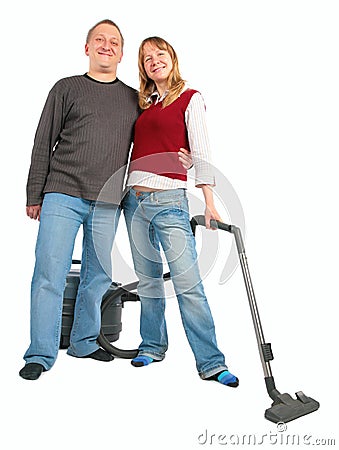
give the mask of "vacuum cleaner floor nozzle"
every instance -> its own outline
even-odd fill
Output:
[[[300,391],[296,393],[296,399],[293,399],[288,393],[280,394],[279,395],[270,408],[265,411],[265,418],[275,423],[283,422],[286,423],[313,412],[319,408],[320,404],[315,400],[311,398],[306,396],[303,392]]]

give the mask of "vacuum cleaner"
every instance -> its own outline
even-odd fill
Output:
[[[101,318],[101,328],[100,333],[105,342],[104,347],[108,348],[110,353],[117,357],[124,358],[132,358],[136,356],[138,350],[121,350],[113,346],[112,342],[118,341],[122,328],[122,309],[126,301],[139,301],[139,297],[132,292],[137,286],[137,282],[127,286],[122,287],[120,283],[112,282],[109,288],[102,297]],[[82,260],[73,259],[71,269],[67,275],[63,298],[61,333],[59,347],[61,349],[68,349],[70,342],[70,336],[74,318],[74,311],[77,294],[80,281],[80,271],[79,266]]]
[[[273,354],[270,342],[266,343],[262,327],[257,304],[251,279],[241,231],[239,227],[212,220],[211,227],[229,232],[234,236],[247,293],[252,318],[265,380],[266,388],[269,396],[273,401],[272,405],[265,412],[264,417],[272,422],[277,423],[281,422],[286,423],[318,410],[320,405],[319,402],[310,397],[306,396],[302,391],[296,392],[296,399],[287,393],[281,393],[277,390],[271,368],[270,363],[273,359]],[[123,286],[116,283],[110,288],[103,298],[101,309],[102,317],[106,317],[109,310],[111,311],[111,318],[121,320],[121,310],[124,306],[125,302],[132,301],[139,301],[139,296],[132,292],[136,290],[138,282],[133,282]],[[116,357],[130,359],[138,355],[138,349],[128,350],[121,349],[112,344],[116,339],[109,335],[102,326],[100,334],[98,338],[98,343],[107,351]],[[205,226],[205,217],[202,215],[196,215],[191,220],[191,227],[194,235],[198,225]],[[165,280],[170,280],[170,272],[163,275]],[[121,322],[119,322],[117,329],[121,330]]]
[[[265,418],[275,423],[281,422],[286,423],[313,412],[317,410],[320,406],[319,402],[310,397],[306,396],[302,391],[296,392],[296,400],[289,393],[281,393],[277,390],[269,361],[273,360],[273,356],[271,344],[265,342],[263,330],[249,270],[244,244],[240,228],[236,226],[227,224],[217,221],[211,221],[211,227],[229,232],[234,236],[247,293],[250,308],[261,361],[264,374],[266,387],[268,394],[273,401],[272,406],[265,411]],[[197,215],[191,221],[192,230],[194,234],[197,225],[205,226],[205,219],[203,215]]]

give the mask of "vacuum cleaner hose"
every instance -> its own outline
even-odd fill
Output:
[[[98,337],[98,341],[99,345],[103,348],[109,353],[116,357],[124,359],[132,359],[137,356],[139,350],[135,349],[127,350],[121,349],[113,345],[107,338],[103,332],[103,330],[101,327],[100,333]],[[116,306],[122,307],[122,303],[119,299],[123,298],[122,297],[128,290],[126,291],[126,287],[120,287],[108,294],[103,300],[101,306],[101,312],[102,316],[107,308],[115,302],[119,302]]]

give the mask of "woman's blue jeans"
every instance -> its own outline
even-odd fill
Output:
[[[168,340],[165,316],[165,296],[163,276],[163,265],[160,249],[161,245],[169,267],[172,281],[178,301],[183,326],[191,348],[195,357],[197,370],[201,378],[206,378],[227,369],[224,356],[217,347],[214,323],[201,280],[197,260],[195,241],[190,225],[187,197],[185,189],[181,189],[153,192],[140,192],[132,189],[126,194],[123,204],[123,208],[128,231],[135,270],[139,280],[138,292],[141,302],[141,313],[140,330],[142,342],[139,348],[139,355],[145,355],[157,360],[162,360],[168,347]]]
[[[62,316],[63,296],[67,274],[70,270],[75,241],[79,229],[83,225],[83,238],[82,259],[78,292],[75,305],[74,319],[70,337],[70,345],[67,351],[70,355],[81,357],[89,354],[98,349],[97,338],[100,332],[101,324],[101,315],[100,306],[103,294],[107,291],[111,283],[111,251],[120,214],[120,208],[115,205],[86,200],[58,193],[48,193],[44,197],[36,246],[36,262],[31,287],[31,343],[24,356],[26,363],[41,363],[46,370],[50,369],[56,360],[60,342]]]

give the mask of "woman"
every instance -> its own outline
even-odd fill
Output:
[[[139,367],[164,359],[168,344],[165,316],[165,298],[163,276],[163,268],[160,246],[165,254],[177,298],[186,335],[195,357],[197,370],[202,379],[218,381],[223,384],[234,387],[238,386],[238,379],[228,371],[224,356],[217,346],[214,323],[204,291],[198,268],[194,237],[191,230],[189,212],[186,194],[186,172],[178,160],[177,153],[180,148],[190,148],[196,172],[196,186],[202,188],[206,204],[205,215],[207,228],[210,228],[210,219],[221,220],[214,204],[212,187],[215,182],[210,162],[205,120],[205,107],[201,96],[196,90],[188,89],[180,75],[176,53],[169,43],[158,37],[144,39],[139,49],[139,69],[140,83],[139,104],[143,111],[135,126],[134,144],[127,183],[129,190],[124,199],[124,211],[135,270],[139,279],[138,292],[141,302],[141,315],[140,330],[142,339],[137,357],[132,360],[132,365]]]

